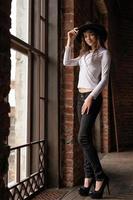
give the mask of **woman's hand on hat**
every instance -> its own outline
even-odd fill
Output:
[[[76,37],[78,33],[78,28],[76,26],[75,28],[69,31],[68,32],[67,36],[68,34],[68,40],[70,40],[72,42]]]

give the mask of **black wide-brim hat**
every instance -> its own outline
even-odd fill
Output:
[[[82,38],[84,32],[91,31],[97,34],[95,35],[98,35],[100,40],[102,40],[104,42],[106,41],[107,37],[107,32],[103,25],[98,24],[90,22],[88,22],[82,25],[78,28],[78,33],[76,37],[77,41],[80,42],[81,42],[81,38]]]

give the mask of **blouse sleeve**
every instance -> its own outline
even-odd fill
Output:
[[[79,65],[79,57],[75,58],[72,58],[71,53],[71,47],[65,47],[65,49],[63,61],[63,65],[68,66],[75,66]]]
[[[95,100],[96,98],[99,94],[100,94],[107,83],[108,82],[109,74],[111,59],[110,54],[108,50],[107,50],[105,51],[104,51],[101,62],[101,79],[97,86],[96,85],[95,89],[90,93],[91,97],[92,95]]]

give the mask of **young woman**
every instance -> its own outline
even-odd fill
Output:
[[[109,52],[104,45],[107,37],[107,33],[104,27],[101,25],[88,22],[79,28],[75,28],[68,32],[68,37],[64,55],[63,64],[66,66],[75,66],[79,65],[80,69],[79,74],[78,88],[79,92],[77,105],[78,115],[80,123],[78,138],[79,143],[82,147],[84,158],[84,171],[85,173],[84,184],[79,190],[79,194],[83,196],[87,196],[89,195],[93,198],[102,198],[105,186],[108,186],[109,182],[108,178],[105,174],[100,163],[96,150],[93,144],[92,135],[92,128],[94,124],[96,118],[100,110],[102,102],[102,97],[101,93],[108,80],[109,74],[109,69],[111,60]],[[73,42],[75,38],[81,43],[81,48],[79,56],[76,58],[71,58],[71,47]],[[94,191],[90,193],[90,188],[94,182],[95,187]]]

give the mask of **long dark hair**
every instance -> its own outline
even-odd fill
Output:
[[[90,46],[86,43],[84,37],[84,33],[82,36],[81,43],[80,56],[81,56],[86,53],[89,52],[90,52],[91,48],[91,46]],[[99,35],[92,31],[88,31],[94,34],[97,40],[97,42],[94,52],[101,46],[101,47],[106,48],[104,42],[99,36]]]

